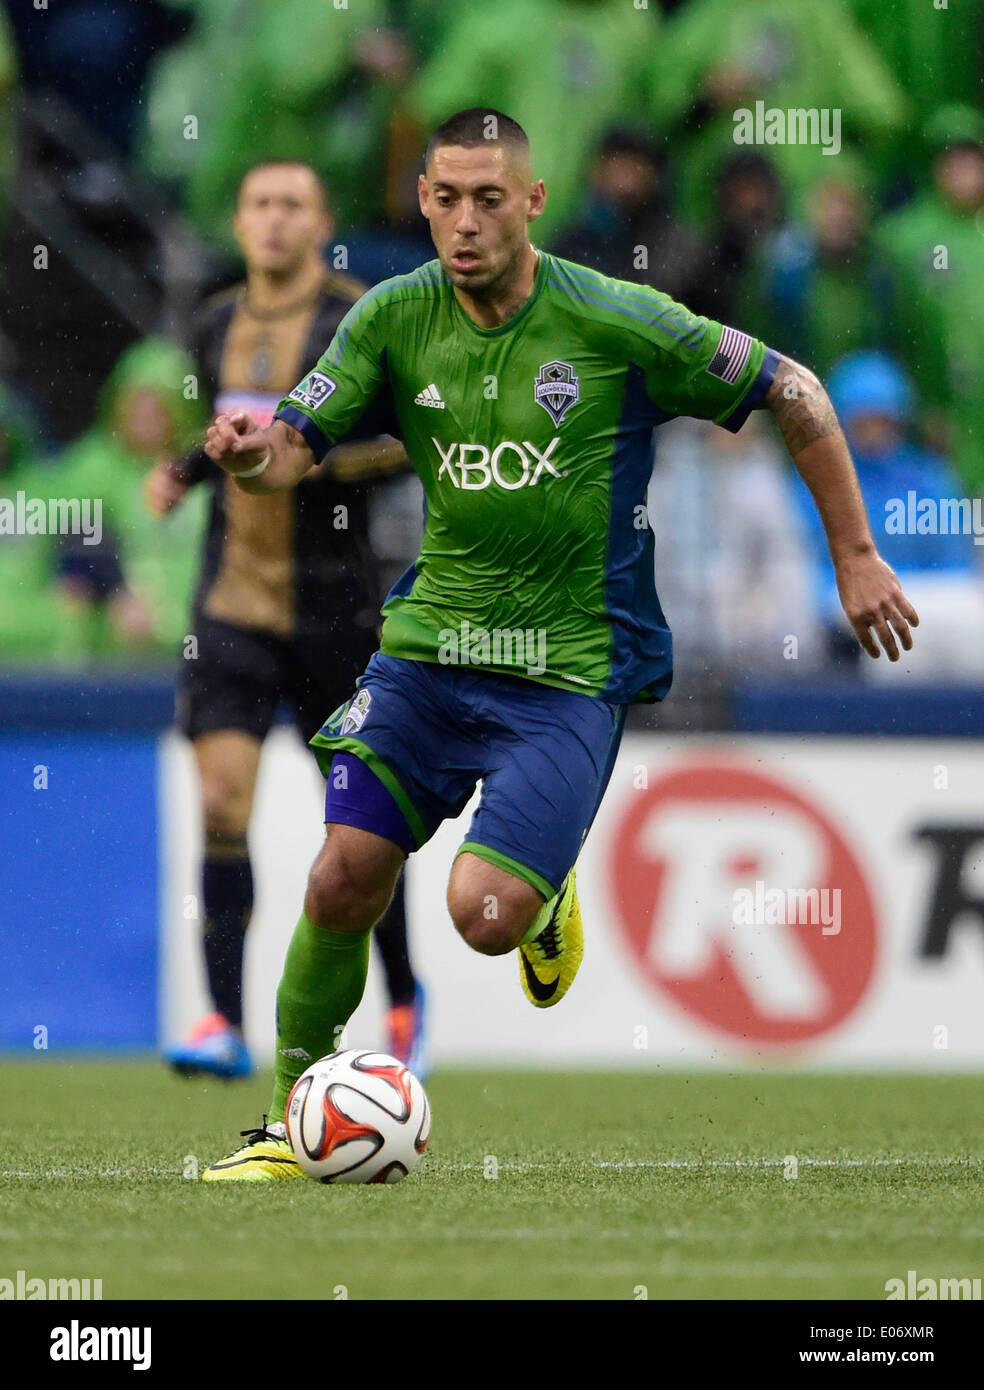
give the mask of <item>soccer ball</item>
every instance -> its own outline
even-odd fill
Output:
[[[296,1082],[288,1099],[285,1118],[287,1134],[298,1163],[307,1174],[323,1182],[390,1183],[400,1181],[417,1165],[427,1145],[431,1120],[429,1103],[421,1083],[403,1064],[391,1056],[377,1052],[349,1049],[325,1056],[311,1065]]]

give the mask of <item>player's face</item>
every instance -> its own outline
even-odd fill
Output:
[[[514,272],[528,243],[527,224],[541,214],[545,199],[543,182],[531,180],[528,162],[504,145],[491,144],[475,148],[439,147],[432,155],[426,174],[419,177],[420,210],[430,223],[431,235],[441,263],[452,284],[466,292],[479,295],[501,285]]]
[[[333,232],[333,225],[324,207],[318,183],[311,171],[302,166],[276,165],[259,169],[248,175],[241,189],[234,221],[235,235],[249,270],[289,276],[313,252],[319,252]]]

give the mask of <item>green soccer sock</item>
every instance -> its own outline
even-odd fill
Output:
[[[302,912],[291,941],[277,995],[277,1043],[274,1090],[269,1113],[270,1122],[282,1120],[290,1090],[311,1062],[337,1049],[340,1033],[362,999],[367,976],[371,932],[340,932],[319,928]]]
[[[525,945],[535,939],[548,924],[552,913],[563,891],[563,886],[554,896],[545,902],[534,918],[529,928],[521,939],[520,944]]]

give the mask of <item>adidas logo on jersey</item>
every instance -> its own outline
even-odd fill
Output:
[[[445,404],[435,384],[431,383],[415,397],[414,403],[418,405],[435,408],[444,409]]]

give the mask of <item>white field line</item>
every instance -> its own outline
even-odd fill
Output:
[[[525,1171],[576,1166],[598,1169],[624,1170],[637,1168],[648,1169],[761,1168],[784,1167],[787,1161],[784,1157],[763,1159],[629,1160],[608,1161],[595,1159],[585,1160],[569,1159],[552,1161],[500,1163],[499,1170]],[[886,1167],[912,1165],[943,1166],[984,1166],[984,1158],[969,1158],[921,1156],[902,1156],[891,1158],[845,1158],[823,1159],[797,1156],[797,1164],[806,1166],[844,1168],[859,1167]],[[447,1164],[439,1165],[448,1170],[483,1169],[483,1163]]]
[[[667,1170],[742,1169],[761,1170],[786,1167],[786,1158],[659,1159],[613,1160],[559,1158],[555,1160],[508,1162],[498,1162],[497,1173],[559,1170],[575,1167],[593,1170],[625,1171],[634,1170]],[[936,1156],[918,1156],[838,1158],[827,1159],[796,1156],[797,1165],[808,1167],[841,1169],[862,1168],[951,1167],[984,1167],[984,1158]],[[180,1164],[174,1168],[153,1167],[92,1169],[82,1166],[41,1170],[0,1169],[0,1179],[29,1178],[114,1178],[181,1177],[183,1168]],[[458,1163],[433,1160],[426,1164],[426,1169],[453,1172],[484,1171],[485,1161]]]

